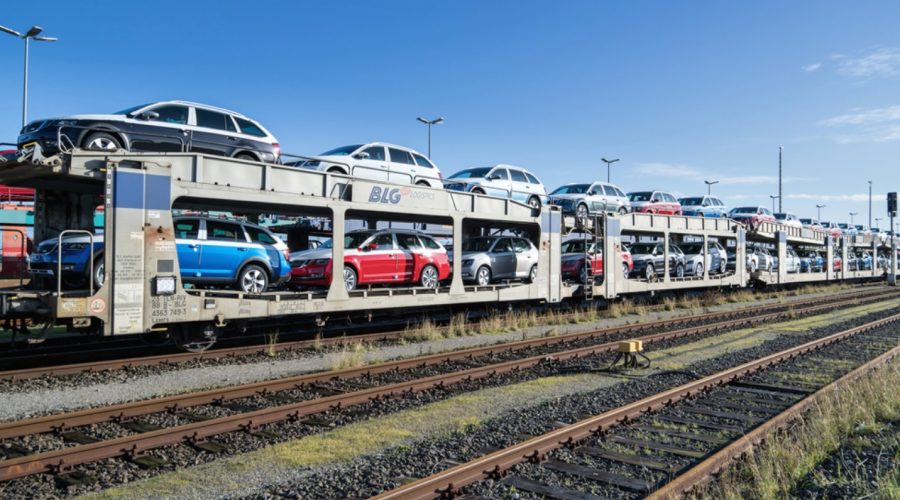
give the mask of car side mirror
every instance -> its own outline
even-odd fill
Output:
[[[150,121],[151,120],[158,120],[160,115],[156,112],[151,110],[152,111],[146,111],[140,114],[139,116],[141,119]]]
[[[660,201],[660,199],[656,198],[652,199],[651,198],[651,203],[659,203]]]
[[[365,152],[361,152],[354,155],[354,158],[360,160],[368,159],[371,157],[369,153]]]

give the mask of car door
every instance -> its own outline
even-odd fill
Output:
[[[516,268],[516,256],[514,252],[510,238],[506,237],[498,239],[490,253],[492,272],[492,276],[496,278],[509,278],[514,277]]]
[[[511,196],[511,190],[508,170],[505,168],[493,168],[485,177],[485,190],[487,195],[507,198]]]
[[[416,183],[423,181],[427,182],[430,186],[439,188],[443,185],[440,177],[440,173],[437,167],[429,160],[420,154],[412,153],[414,159],[416,163],[414,181]]]
[[[398,247],[398,255],[396,260],[397,270],[400,281],[407,282],[412,282],[415,275],[417,254],[422,251],[422,246],[416,235],[411,233],[397,233],[396,236]]]
[[[206,239],[202,243],[201,259],[202,277],[208,279],[223,280],[233,278],[247,255],[250,244],[240,224],[233,222],[221,220],[212,220],[206,219]]]
[[[192,219],[175,219],[174,224],[176,247],[179,268],[182,279],[196,278],[201,276],[201,265],[200,267],[202,248],[202,243],[199,236],[201,223],[200,219]]]
[[[233,156],[237,150],[241,141],[234,123],[230,115],[215,111],[194,107],[195,124],[191,128],[190,152],[228,156]]]
[[[363,179],[379,181],[388,181],[390,167],[385,147],[380,145],[374,145],[362,148],[346,159],[351,166],[351,176]]]
[[[524,172],[518,169],[510,168],[509,171],[510,176],[511,198],[514,200],[526,203],[532,195],[532,188]]]
[[[513,238],[512,241],[514,251],[516,259],[516,265],[515,274],[517,278],[523,278],[528,277],[531,269],[537,262],[535,253],[531,251],[532,247],[528,241],[522,238]]]
[[[590,212],[601,212],[605,208],[604,193],[602,184],[596,183],[591,185],[585,194],[585,202],[587,203]]]
[[[395,148],[388,148],[390,159],[388,164],[389,168],[388,177],[389,182],[400,184],[413,184],[417,167],[411,153],[407,151]]]
[[[374,235],[363,246],[363,251],[359,256],[360,267],[359,272],[359,282],[380,283],[386,283],[399,281],[399,275],[397,261],[400,253],[396,248],[393,232],[382,232]]]
[[[617,194],[615,190],[612,186],[608,185],[603,185],[604,197],[604,210],[611,213],[614,213],[618,211],[619,202],[617,198]]]
[[[190,110],[188,106],[173,104],[164,104],[145,110],[142,114],[146,118],[135,118],[131,120],[130,146],[132,151],[165,152],[186,152],[191,139],[191,130],[189,124]],[[152,112],[152,116],[148,112]]]
[[[657,274],[663,274],[665,262],[664,249],[662,245],[655,245],[652,252],[653,260],[652,258],[654,269]],[[670,270],[671,273],[671,267]]]

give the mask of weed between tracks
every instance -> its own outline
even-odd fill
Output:
[[[693,496],[700,498],[722,498],[735,500],[749,498],[773,499],[790,497],[793,491],[815,467],[842,446],[879,448],[885,443],[875,443],[869,437],[886,423],[897,425],[900,421],[900,363],[894,362],[844,388],[833,392],[814,406],[784,432],[769,439],[765,445],[756,449],[741,463],[724,471],[715,482]],[[900,498],[900,469],[895,458],[893,469],[876,471],[876,482],[860,481],[855,485],[869,494],[864,497],[891,499]],[[838,472],[845,477],[836,479],[853,481],[854,477],[859,477],[859,471]],[[894,457],[900,454],[895,448]],[[862,468],[867,464],[856,464]]]

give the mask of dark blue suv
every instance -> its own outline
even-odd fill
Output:
[[[285,243],[263,227],[241,221],[203,217],[179,217],[174,220],[177,252],[182,281],[189,284],[234,286],[238,290],[249,293],[262,293],[270,287],[287,281],[290,277],[289,251]],[[93,262],[91,262],[90,238],[83,234],[64,237],[62,241],[62,278],[67,287],[85,286],[90,275],[95,287],[102,287],[105,277],[103,258],[104,244],[102,234],[93,238]],[[58,269],[58,238],[41,241],[30,258],[30,272],[36,276],[55,277]]]

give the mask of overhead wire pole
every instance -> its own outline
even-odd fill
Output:
[[[28,78],[29,58],[29,42],[32,38],[37,41],[54,42],[59,38],[51,37],[38,36],[44,29],[38,26],[32,26],[27,32],[23,34],[15,30],[0,25],[0,30],[11,35],[15,36],[24,40],[24,61],[23,84],[22,119],[23,128],[27,123]]]
[[[426,125],[428,129],[428,158],[431,159],[431,129],[432,125],[442,124],[445,118],[441,117],[431,120],[426,119],[422,117],[417,117],[418,121]]]
[[[614,163],[620,161],[620,159],[618,158],[612,160],[608,160],[605,158],[601,158],[602,161],[606,163],[607,167],[607,183],[611,182],[610,181],[610,165]]]

